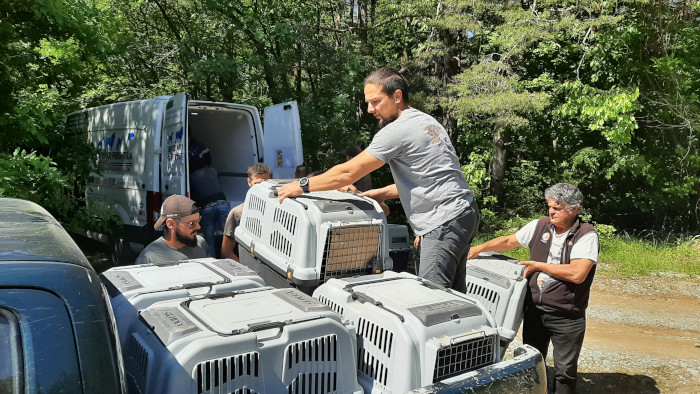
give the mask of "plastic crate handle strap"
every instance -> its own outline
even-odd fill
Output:
[[[268,329],[278,328],[278,329],[282,330],[285,326],[300,323],[324,318],[324,316],[314,316],[312,317],[292,320],[276,321],[272,321],[248,324],[248,328],[245,332],[251,333]]]
[[[477,337],[481,337],[478,339],[483,339],[487,337],[486,333],[482,331],[478,331],[480,332],[474,333],[461,334],[450,338],[450,346],[452,346],[458,343],[462,342],[467,339],[471,339]]]
[[[175,290],[188,289],[204,287],[210,287],[209,292],[211,292],[211,287],[217,284],[221,284],[221,282],[190,282],[192,283],[187,283],[180,286],[176,286],[168,288],[168,290]]]
[[[296,202],[303,206],[305,210],[308,210],[308,206],[305,204],[299,201],[298,201],[296,197],[289,197],[288,200],[291,200]],[[275,197],[278,197],[278,189],[282,187],[282,185],[280,185],[272,188],[272,192]]]
[[[371,297],[361,292],[358,292],[351,289],[345,289],[350,293],[353,300],[357,300],[361,303],[369,303],[378,307],[398,317],[401,322],[404,322],[405,320],[404,316],[387,308],[379,301],[377,301]]]
[[[360,286],[378,283],[399,280],[404,280],[407,278],[403,277],[396,277],[394,278],[385,278],[374,280],[370,280],[362,282],[346,284],[343,288],[343,290],[347,292],[353,293],[353,292],[352,288],[356,286]]]
[[[152,263],[142,264],[143,267],[149,267],[153,266],[158,267],[167,267],[176,266],[182,263],[186,262],[186,260],[178,260],[176,261],[171,261]]]

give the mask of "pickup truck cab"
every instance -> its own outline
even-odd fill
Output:
[[[59,223],[43,207],[29,201],[0,197],[0,317],[0,393],[28,393],[51,392],[74,393],[125,393],[126,389],[121,352],[116,333],[112,311],[106,292],[97,274],[85,256]]]

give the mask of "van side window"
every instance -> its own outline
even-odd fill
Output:
[[[24,392],[22,373],[23,368],[21,339],[19,332],[19,326],[13,313],[6,309],[0,308],[0,349],[4,349],[0,353],[0,392],[5,393],[15,393]]]

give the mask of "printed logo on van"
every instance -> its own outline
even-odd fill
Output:
[[[101,138],[96,144],[96,148],[100,151],[98,154],[98,160],[104,166],[113,170],[129,172],[133,165],[133,153],[128,151],[122,152],[123,146],[127,146],[136,136],[134,132],[124,132],[124,134],[117,135],[117,132],[112,132],[111,135]]]
[[[171,162],[174,160],[179,160],[183,159],[184,143],[183,144],[184,134],[184,129],[182,126],[177,132],[171,133],[167,136],[168,154],[168,158]]]
[[[168,135],[167,140],[168,144],[172,144],[174,142],[176,144],[179,142],[182,142],[184,135],[184,128],[180,128],[180,130],[176,132],[177,133],[172,133]],[[173,134],[174,134],[175,138],[173,142]]]

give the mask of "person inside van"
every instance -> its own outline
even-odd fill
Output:
[[[212,159],[210,150],[198,140],[190,137],[188,150],[190,171],[190,189],[191,197],[201,209],[201,228],[209,249],[209,256],[220,258],[220,253],[226,219],[231,209],[230,204],[222,189],[216,169],[211,166]]]
[[[203,237],[199,236],[197,232],[200,228],[200,210],[194,201],[182,195],[171,195],[162,203],[160,217],[153,226],[157,230],[163,225],[163,236],[154,241],[144,248],[137,258],[134,264],[148,264],[174,262],[181,260],[208,257],[208,246]]]
[[[296,178],[300,178],[305,176],[309,176],[311,172],[311,170],[306,164],[302,163],[295,168],[295,173],[294,177]]]
[[[244,204],[240,204],[231,210],[226,220],[224,231],[224,236],[221,249],[221,254],[223,258],[230,258],[239,261],[237,245],[234,235],[235,229],[240,223],[242,213]],[[272,178],[272,171],[268,166],[262,163],[256,163],[248,167],[247,172],[247,181],[249,188],[256,184]]]

